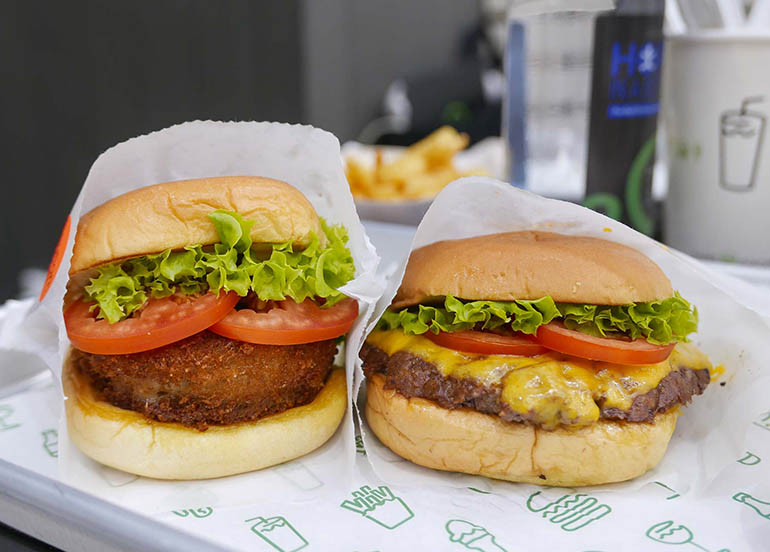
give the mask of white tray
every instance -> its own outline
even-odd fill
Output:
[[[221,550],[244,549],[271,552],[277,549],[250,531],[246,520],[258,516],[286,516],[292,520],[307,507],[300,504],[259,504],[231,509],[229,513],[238,515],[230,533],[218,533],[206,529],[207,512],[180,512],[151,516],[125,509],[68,486],[57,479],[56,442],[52,430],[56,427],[58,394],[50,384],[0,399],[0,521],[34,537],[66,550],[102,551],[125,550]],[[392,489],[406,500],[398,499],[417,523],[404,516],[404,531],[391,531],[340,507],[313,512],[313,516],[327,520],[326,528],[303,531],[310,543],[300,548],[310,550],[463,550],[462,546],[448,539],[444,527],[453,512],[465,513],[465,518],[482,524],[497,536],[501,547],[510,552],[521,549],[515,536],[523,531],[534,535],[548,530],[552,524],[529,506],[531,498],[542,491],[521,485],[522,500],[505,503],[483,489],[458,488],[444,491],[445,500],[426,499],[427,495],[436,496],[440,491],[417,489]],[[761,549],[762,535],[770,531],[770,520],[763,520],[739,502],[708,500],[678,494],[661,483],[644,492],[660,500],[661,516],[683,522],[719,512],[720,524],[710,535],[708,527],[694,527],[699,542],[714,550],[728,543],[733,550]],[[593,525],[576,532],[575,550],[609,549],[606,533],[637,531],[634,495],[622,500],[614,498],[612,519],[590,521]],[[415,228],[382,223],[366,222],[367,232],[383,258],[382,267],[385,271],[400,260],[409,247]],[[14,427],[13,410],[9,415],[8,405],[34,413],[33,420],[24,430],[30,438],[24,446],[3,448],[3,434],[21,430]],[[359,485],[376,483],[360,450],[357,459]],[[528,514],[526,527],[514,527],[505,521],[509,515],[520,516]],[[746,293],[760,293],[757,288],[735,281],[736,290],[745,286]],[[760,439],[770,435],[757,421],[754,431]],[[770,451],[754,450],[757,454],[770,461]],[[653,547],[667,548],[651,541],[641,541]],[[724,271],[714,267],[725,278]]]

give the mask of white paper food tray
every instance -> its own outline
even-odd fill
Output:
[[[296,550],[334,550],[368,552],[375,550],[489,550],[495,552],[555,549],[547,538],[567,538],[572,545],[568,550],[652,550],[687,549],[728,550],[764,550],[770,533],[770,487],[767,482],[770,462],[770,402],[767,415],[751,422],[752,449],[728,468],[732,478],[738,473],[742,487],[723,492],[717,479],[713,496],[699,497],[657,482],[623,498],[596,490],[572,496],[593,515],[552,516],[553,504],[565,503],[566,490],[520,485],[520,498],[512,502],[492,493],[487,486],[461,489],[401,488],[391,485],[381,492],[387,507],[371,512],[355,513],[357,496],[351,495],[326,504],[270,502],[220,511],[198,504],[180,505],[180,510],[152,516],[117,506],[61,483],[56,476],[57,443],[48,425],[56,418],[58,392],[49,386],[0,399],[0,521],[65,550],[226,550],[239,549],[269,552]],[[379,223],[365,223],[366,229],[382,258],[381,271],[398,264],[411,243],[415,228]],[[380,483],[368,468],[363,449],[358,449],[356,485],[380,493]],[[274,542],[250,529],[280,518],[289,522],[292,529]],[[451,539],[457,528],[482,527],[486,535],[471,548]],[[719,272],[719,276],[732,285],[737,297],[759,291]],[[297,469],[288,470],[287,478],[304,485],[309,481]],[[752,506],[741,500],[740,492],[769,503],[766,512],[759,501]],[[24,413],[29,421],[24,429],[14,426]],[[638,511],[641,503],[655,505],[654,511]],[[226,524],[213,523],[220,513],[230,519]],[[528,542],[531,535],[540,535],[540,544]],[[691,544],[678,547],[669,544]]]

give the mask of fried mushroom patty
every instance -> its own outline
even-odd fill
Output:
[[[296,345],[259,345],[228,339],[206,330],[178,342],[145,352],[125,355],[99,355],[73,350],[74,365],[89,378],[95,389],[112,405],[142,413],[146,417],[163,422],[177,422],[203,431],[210,425],[225,425],[254,420],[311,402],[321,390],[331,369],[337,348],[335,340]]]
[[[435,401],[444,409],[469,408],[487,414],[497,415],[509,422],[535,423],[534,417],[512,411],[501,399],[501,387],[497,385],[485,385],[476,379],[445,376],[431,363],[418,356],[402,351],[389,356],[381,349],[365,343],[360,354],[366,376],[378,373],[385,376],[385,388],[394,390],[407,397],[418,397]],[[658,413],[665,412],[677,404],[687,404],[693,396],[703,393],[710,380],[709,370],[705,369],[694,370],[683,366],[667,374],[655,388],[634,398],[631,407],[627,410],[599,406],[602,418],[632,422],[651,422]]]

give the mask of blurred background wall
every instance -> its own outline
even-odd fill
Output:
[[[302,48],[304,97],[303,114],[307,122],[334,132],[342,141],[354,138],[379,113],[385,90],[394,79],[402,78],[414,84],[412,88],[420,87],[423,80],[434,81],[430,91],[435,98],[434,108],[441,108],[440,96],[448,92],[437,84],[445,74],[457,81],[450,92],[478,85],[478,79],[458,77],[457,72],[468,71],[477,62],[473,39],[479,23],[479,7],[476,0],[457,0],[450,2],[439,0],[399,0],[383,1],[329,0],[320,2],[310,0],[302,4]]]
[[[381,0],[361,2],[342,0],[269,2],[265,0],[180,0],[164,2],[106,2],[86,0],[73,2],[41,1],[0,2],[0,48],[2,79],[0,94],[2,141],[0,173],[4,189],[0,233],[4,262],[0,277],[0,301],[18,295],[18,270],[29,267],[46,268],[67,214],[95,158],[107,148],[125,139],[190,119],[269,120],[312,123],[332,131],[343,141],[356,137],[369,121],[378,116],[386,88],[397,78],[410,79],[431,120],[424,131],[431,131],[446,96],[478,94],[478,62],[472,44],[480,22],[477,0]]]

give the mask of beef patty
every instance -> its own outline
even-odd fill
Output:
[[[121,408],[137,411],[149,418],[163,422],[178,422],[204,431],[210,425],[224,425],[254,420],[311,402],[323,387],[330,371],[337,348],[335,340],[296,345],[259,345],[228,339],[207,330],[170,345],[141,353],[122,355],[99,355],[73,350],[74,366],[87,376],[94,387],[106,401]]]
[[[379,373],[385,377],[385,388],[395,390],[407,397],[419,397],[435,401],[444,409],[469,408],[483,413],[497,415],[509,422],[534,423],[532,417],[511,410],[501,399],[501,387],[497,385],[487,386],[475,379],[445,376],[431,363],[415,355],[401,351],[389,356],[380,349],[365,343],[360,354],[366,376]],[[710,381],[709,371],[705,369],[696,370],[682,367],[665,376],[654,389],[633,399],[631,407],[627,410],[599,406],[602,418],[632,422],[651,422],[656,414],[664,412],[678,404],[687,404],[693,396],[703,392]]]

